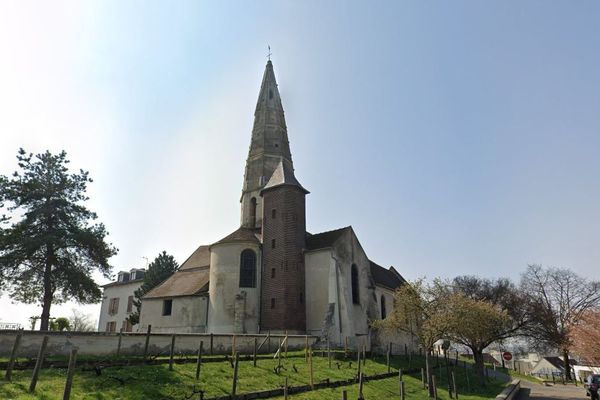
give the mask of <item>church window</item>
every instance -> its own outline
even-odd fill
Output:
[[[249,249],[245,249],[247,250],[242,251],[240,258],[240,273],[239,286],[242,287],[252,288],[256,287],[256,256],[255,252]]]
[[[355,304],[360,304],[359,293],[359,284],[358,269],[356,265],[352,263],[351,272],[351,284],[352,298],[352,302]]]
[[[271,270],[271,278],[275,278],[276,274],[276,270],[277,269],[273,268]]]
[[[251,198],[250,207],[250,214],[251,224],[254,225],[256,220],[256,215],[257,201],[255,197],[253,197]]]
[[[277,210],[276,209],[272,209],[272,219],[275,219],[277,214]]]
[[[380,300],[381,306],[381,319],[385,319],[386,317],[386,304],[385,297],[382,293],[381,298],[381,302]]]
[[[168,299],[163,301],[163,306],[162,315],[165,316],[170,316],[172,312],[172,299]]]
[[[272,239],[271,242],[271,248],[274,249],[276,248],[276,239]]]
[[[275,298],[271,298],[271,308],[274,309],[275,307]]]

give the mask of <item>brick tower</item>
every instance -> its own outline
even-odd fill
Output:
[[[263,250],[263,268],[261,290],[261,330],[287,331],[298,333],[306,332],[305,285],[305,275],[304,254],[306,229],[305,216],[305,195],[309,193],[297,180],[289,163],[281,159],[269,180],[260,193],[263,204],[262,228]]]

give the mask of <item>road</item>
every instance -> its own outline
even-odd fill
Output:
[[[521,380],[521,390],[516,398],[518,400],[525,400],[529,399],[533,400],[558,399],[564,400],[589,399],[585,394],[585,391],[581,385],[578,386],[557,384],[553,386],[545,386],[541,384]]]

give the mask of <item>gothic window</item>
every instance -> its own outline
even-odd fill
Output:
[[[256,287],[256,256],[255,252],[249,249],[245,249],[247,250],[242,251],[240,258],[240,275],[239,286],[242,287],[252,288]]]
[[[255,197],[252,197],[251,199],[250,210],[250,214],[251,224],[254,225],[256,220],[256,215],[257,201]]]
[[[382,293],[381,298],[381,302],[380,300],[381,308],[381,319],[385,319],[386,317],[386,304],[384,295]]]
[[[351,272],[351,282],[352,298],[352,302],[355,304],[360,304],[359,293],[359,284],[358,269],[356,265],[352,263]]]

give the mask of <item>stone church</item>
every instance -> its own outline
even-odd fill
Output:
[[[370,321],[386,317],[393,307],[393,292],[405,279],[392,267],[384,268],[369,259],[351,226],[320,233],[306,232],[305,200],[309,192],[295,176],[284,112],[271,60],[266,65],[255,111],[249,152],[246,164],[241,200],[240,228],[213,244],[199,246],[172,276],[147,294],[142,301],[139,330],[144,332],[150,323],[154,332],[263,333],[269,331],[327,336],[332,343],[342,343],[345,337],[369,335]]]

